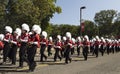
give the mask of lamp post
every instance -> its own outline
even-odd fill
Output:
[[[81,7],[80,8],[80,29],[82,26],[81,27],[82,16],[82,9],[85,9],[87,7],[83,6]],[[82,37],[82,31],[81,29],[80,34]]]

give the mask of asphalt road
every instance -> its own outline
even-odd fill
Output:
[[[29,73],[29,74],[120,74],[120,53],[114,53],[116,54],[111,54],[109,55],[105,54],[104,56],[100,56],[97,58],[96,58],[93,56],[89,55],[89,57],[87,61],[84,61],[82,57],[83,56],[77,57],[75,56],[77,55],[74,55],[72,61],[73,59],[72,63],[66,64],[64,64],[64,59],[61,61],[58,60],[58,62],[53,62],[53,58],[51,57],[49,57],[48,61],[43,63],[39,62],[39,60],[36,56],[37,63],[37,67],[34,72]],[[7,65],[0,65],[0,73],[3,74],[25,74],[29,72],[27,72],[28,67],[27,66],[25,62],[25,67],[22,69],[18,69],[17,66],[18,65],[12,66],[8,63]]]

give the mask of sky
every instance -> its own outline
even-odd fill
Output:
[[[80,7],[85,6],[86,8],[87,9],[82,9],[82,19],[94,21],[94,17],[96,13],[101,11],[102,10],[108,10],[112,9],[118,11],[116,12],[120,12],[120,0],[57,0],[57,1],[56,5],[61,7],[62,9],[62,13],[59,14],[55,13],[54,16],[50,21],[50,23],[57,24],[68,24],[75,25],[79,25],[80,21]]]

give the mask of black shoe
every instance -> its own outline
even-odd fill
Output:
[[[68,62],[65,62],[65,64],[68,64]]]
[[[62,59],[63,58],[60,58],[60,62]]]
[[[83,59],[86,61],[87,61],[87,58]]]
[[[70,58],[69,60],[71,64],[72,60],[72,59]]]
[[[34,70],[29,69],[28,72],[34,72]]]
[[[56,60],[53,61],[56,62]]]
[[[45,57],[45,61],[47,61],[47,57]]]
[[[40,62],[43,62],[43,60],[40,60]]]

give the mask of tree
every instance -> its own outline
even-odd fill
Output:
[[[112,10],[103,10],[95,14],[94,20],[97,25],[98,25],[99,29],[99,35],[102,36],[103,34],[103,36],[107,35],[111,35],[112,33],[112,29],[111,31],[113,21],[116,16],[117,12],[118,11]]]
[[[1,21],[5,23],[5,25],[9,25],[13,27],[14,28],[18,27],[19,26],[23,23],[25,23],[29,24],[30,28],[33,24],[37,24],[41,26],[44,31],[47,27],[48,25],[49,27],[49,21],[54,15],[54,13],[61,13],[61,8],[55,4],[56,0],[3,0],[2,2],[1,0],[0,7],[0,11],[2,10],[2,12],[0,12],[0,13],[1,15],[2,13],[2,17],[0,14],[0,22]],[[4,21],[2,20],[3,18],[4,20]],[[3,11],[4,10],[6,11]]]
[[[95,14],[94,21],[95,21],[97,25],[111,25],[113,21],[113,20],[116,16],[116,11],[114,10],[103,10]]]
[[[87,20],[83,23],[86,24],[83,26],[85,26],[84,30],[83,35],[88,35],[91,39],[92,37],[93,36],[100,34],[98,32],[98,28],[96,24],[95,26],[95,23],[91,21]]]

